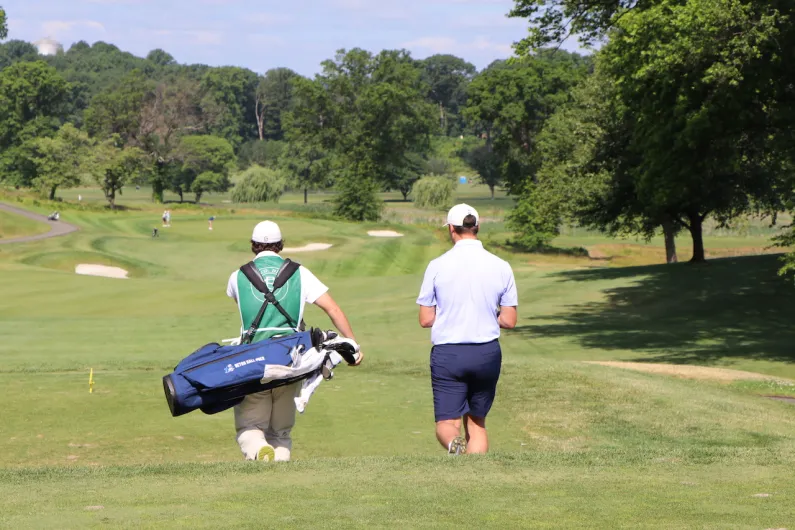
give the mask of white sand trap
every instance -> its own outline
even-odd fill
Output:
[[[585,362],[589,364],[595,364],[650,373],[666,375],[689,379],[724,381],[770,381],[789,382],[789,380],[757,373],[721,368],[687,365],[681,365],[606,361],[602,362]]]
[[[333,246],[332,244],[322,243],[310,243],[300,247],[295,247],[293,248],[287,247],[282,250],[287,253],[294,253],[307,252],[320,251],[327,250]]]
[[[128,271],[117,267],[111,267],[102,265],[90,264],[80,264],[76,266],[75,273],[82,275],[98,276],[121,279],[128,279]]]
[[[403,237],[403,234],[394,231],[388,230],[377,230],[373,231],[368,231],[368,235],[372,237],[383,237],[388,238]]]

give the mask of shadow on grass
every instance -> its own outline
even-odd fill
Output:
[[[585,348],[632,350],[645,355],[634,361],[709,365],[717,362],[744,359],[795,362],[795,286],[790,278],[779,277],[780,255],[717,259],[701,265],[684,264],[661,266],[568,271],[557,275],[561,282],[607,282],[604,300],[568,307],[565,313],[537,317],[533,320],[555,322],[551,324],[532,324],[519,327],[519,332],[536,337],[567,337],[575,339]]]

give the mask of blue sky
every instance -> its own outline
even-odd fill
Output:
[[[496,59],[511,55],[511,44],[526,35],[526,21],[505,18],[513,4],[512,0],[129,0],[0,0],[9,17],[9,38],[33,41],[50,36],[67,47],[78,40],[110,42],[137,55],[144,55],[154,48],[162,48],[171,53],[179,62],[244,66],[259,72],[278,66],[287,66],[304,75],[316,74],[322,60],[332,57],[337,48],[361,47],[372,51],[405,47],[418,59],[437,53],[454,53],[483,68]]]

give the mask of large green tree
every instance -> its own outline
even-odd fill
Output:
[[[439,122],[440,130],[445,134],[457,134],[461,132],[464,126],[461,114],[461,110],[466,102],[466,93],[467,87],[477,72],[475,66],[461,58],[446,54],[437,54],[421,61],[422,77],[428,88],[428,98],[439,108]]]
[[[40,61],[33,62],[18,62],[0,71],[0,178],[18,186],[29,186],[36,175],[36,168],[30,158],[30,141],[42,136],[52,136],[59,127],[66,113],[67,101],[70,91],[69,84],[51,67]]]
[[[177,182],[172,183],[181,200],[184,192],[189,191],[195,193],[195,201],[199,202],[204,192],[224,192],[231,188],[229,173],[235,166],[235,155],[231,144],[223,138],[207,135],[183,136],[177,151],[177,156],[182,164],[181,176]]]
[[[313,142],[311,138],[297,138],[287,144],[279,159],[279,167],[286,178],[288,184],[291,188],[302,190],[304,197],[304,204],[308,203],[308,191],[325,188],[330,185],[330,158],[318,142]]]
[[[87,134],[77,129],[72,124],[66,123],[53,138],[45,137],[38,138],[32,141],[31,150],[32,160],[37,170],[37,175],[31,184],[51,200],[55,200],[56,189],[73,187],[79,185],[81,181],[81,175],[86,171],[86,162],[89,157],[92,143]]]
[[[211,130],[212,134],[225,138],[234,148],[238,148],[244,141],[257,137],[256,119],[256,90],[259,80],[255,73],[247,69],[235,67],[222,67],[208,70],[202,82],[202,87],[209,98],[221,107],[222,111],[216,123]]]
[[[792,20],[794,6],[786,2],[760,2],[736,0],[688,0],[684,2],[662,0],[615,11],[601,31],[613,27],[598,60],[613,89],[613,118],[594,146],[592,164],[607,178],[603,192],[591,206],[588,219],[604,229],[648,234],[655,227],[668,225],[667,239],[680,228],[690,232],[693,242],[693,262],[706,259],[701,226],[708,215],[726,223],[746,212],[775,212],[789,202],[793,187],[791,182],[793,95],[794,80],[791,69],[786,68],[795,50]],[[599,6],[593,6],[595,16],[601,13]]]
[[[578,55],[565,52],[544,52],[512,62],[497,62],[477,76],[469,86],[467,107],[464,112],[472,127],[485,138],[487,151],[493,155],[500,168],[501,179],[494,178],[489,180],[503,182],[511,193],[518,193],[522,187],[526,178],[533,177],[537,163],[535,152],[537,137],[546,120],[556,108],[570,100],[570,89],[584,78],[590,68],[590,61]]]
[[[115,85],[108,90],[97,94],[92,100],[85,112],[85,126],[92,136],[108,138],[114,135],[119,135],[125,143],[133,145],[140,141],[142,120],[142,111],[145,105],[152,97],[153,83],[139,70],[134,70],[117,81]]]
[[[255,97],[255,116],[260,140],[280,140],[284,139],[283,122],[283,117],[289,110],[292,103],[293,93],[293,80],[299,75],[288,68],[276,68],[267,71],[263,77],[259,79]]]
[[[413,60],[405,51],[385,51],[375,56],[361,49],[349,51],[339,51],[335,59],[323,62],[323,72],[312,81],[299,79],[296,83],[296,105],[288,120],[290,141],[305,138],[318,144],[331,155],[331,165],[339,192],[336,198],[336,211],[340,216],[354,220],[374,220],[379,218],[382,205],[375,195],[383,186],[384,174],[406,164],[408,152],[421,153],[429,148],[429,135],[433,127],[432,110],[424,98],[425,88]]]
[[[116,209],[116,196],[122,192],[123,188],[134,180],[141,172],[146,170],[146,162],[144,154],[137,148],[126,146],[122,138],[118,134],[113,136],[101,142],[92,149],[92,155],[86,166],[87,172],[92,176],[103,192],[111,209]]]
[[[39,59],[38,51],[35,46],[27,42],[19,40],[11,40],[7,42],[0,44],[0,69],[4,68],[16,62],[25,61],[31,62]]]

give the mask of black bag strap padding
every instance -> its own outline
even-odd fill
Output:
[[[255,288],[263,294],[265,300],[257,315],[243,337],[242,343],[251,343],[267,308],[268,304],[274,305],[279,312],[286,318],[288,323],[293,328],[297,328],[293,319],[281,305],[275,297],[262,278],[253,260],[239,269],[252,284]],[[300,268],[300,264],[290,261],[292,260],[286,259],[278,272],[274,281],[274,291],[282,287]]]

